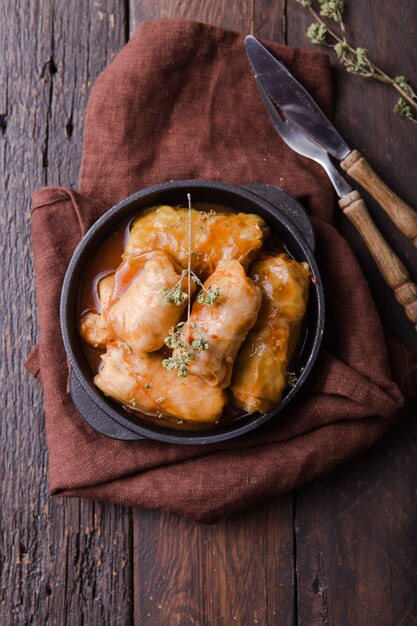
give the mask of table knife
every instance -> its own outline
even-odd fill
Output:
[[[248,57],[255,74],[255,79],[267,112],[276,130],[286,144],[296,152],[319,163],[326,171],[340,199],[339,206],[354,225],[365,242],[386,282],[394,291],[396,299],[403,305],[407,316],[414,324],[417,331],[417,286],[411,280],[407,269],[385,240],[373,221],[359,192],[351,187],[337,169],[329,155],[340,161],[340,165],[355,181],[360,183],[378,202],[398,227],[417,245],[417,213],[390,190],[375,173],[365,159],[355,150],[351,151],[339,134],[309,94],[291,74],[282,62],[277,59],[253,36],[246,36],[245,44]]]

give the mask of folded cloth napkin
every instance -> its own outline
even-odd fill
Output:
[[[392,423],[402,409],[408,386],[415,383],[415,373],[408,351],[392,341],[388,346],[367,283],[350,249],[332,225],[333,194],[325,173],[315,164],[289,150],[272,130],[246,59],[242,34],[191,21],[166,20],[141,24],[131,40],[96,81],[88,103],[79,192],[53,186],[34,192],[32,220],[40,341],[28,359],[27,367],[43,383],[51,492],[56,495],[85,497],[159,509],[207,522],[268,496],[282,493],[324,473],[371,445]],[[323,348],[305,389],[267,426],[236,440],[205,446],[182,446],[149,441],[125,442],[113,440],[94,432],[76,412],[67,389],[68,368],[59,327],[59,299],[64,274],[75,246],[92,223],[110,206],[147,185],[178,178],[208,178],[236,184],[270,183],[301,199],[311,214],[317,238],[317,254],[327,299],[327,320]],[[331,95],[328,57],[271,43],[269,48],[288,65],[326,112],[330,115]]]

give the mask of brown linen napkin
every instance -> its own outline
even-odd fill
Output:
[[[216,27],[189,21],[164,20],[141,24],[134,36],[97,80],[88,103],[79,193],[64,188],[48,187],[34,193],[32,221],[37,294],[41,339],[26,365],[43,382],[50,482],[52,494],[93,498],[165,510],[200,521],[215,521],[221,516],[267,496],[283,493],[334,468],[337,464],[370,446],[392,423],[401,411],[408,385],[416,383],[409,353],[393,341],[388,347],[365,279],[348,245],[331,224],[334,194],[322,169],[288,149],[274,132],[260,99],[245,54],[242,35]],[[171,179],[199,177],[239,184],[270,182],[301,199],[311,213],[317,237],[317,254],[327,299],[327,325],[322,352],[305,389],[278,417],[260,430],[233,441],[205,446],[181,446],[148,441],[128,442],[114,441],[93,431],[76,412],[67,390],[68,370],[59,328],[59,301],[63,276],[75,246],[89,227],[109,206],[145,186]],[[331,97],[328,57],[270,43],[270,48],[283,60],[329,114]]]

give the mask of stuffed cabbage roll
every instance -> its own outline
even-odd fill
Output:
[[[94,377],[94,382],[105,394],[134,409],[153,415],[164,415],[195,422],[214,422],[219,419],[227,399],[226,393],[219,389],[210,387],[198,376],[188,375],[186,379],[178,377],[176,372],[166,370],[162,365],[160,354],[138,353],[133,351],[125,344],[118,342],[109,345],[106,353],[102,357],[103,364],[98,374]]]
[[[268,228],[263,219],[254,214],[236,213],[223,214],[192,209],[192,269],[200,278],[205,279],[213,272],[221,259],[238,259],[245,268],[255,257],[268,233]],[[169,254],[183,269],[187,268],[187,229],[188,209],[159,206],[151,209],[136,219],[133,223],[125,252],[125,256],[157,249],[162,250]]]
[[[164,253],[156,251],[145,263],[142,270],[131,281],[128,287],[119,295],[116,288],[107,313],[108,321],[115,338],[125,342],[133,349],[140,352],[152,352],[161,348],[171,327],[175,326],[180,319],[186,304],[186,300],[179,305],[173,303],[169,304],[164,304],[164,289],[174,289],[178,282],[183,292],[187,293],[187,281],[184,276],[180,284],[181,274],[177,270],[171,258]],[[116,286],[119,282],[118,277],[119,269],[115,276]],[[191,294],[196,286],[191,281]]]
[[[219,295],[214,304],[210,305],[196,301],[193,306],[189,326],[185,323],[182,333],[182,338],[184,342],[192,343],[197,332],[208,342],[208,349],[197,352],[194,359],[187,367],[188,372],[201,376],[209,385],[224,388],[230,384],[233,365],[239,349],[247,334],[255,323],[261,304],[262,295],[259,287],[248,277],[239,261],[235,260],[227,260],[219,263],[215,271],[204,284],[204,288],[209,292],[219,289]]]
[[[252,265],[250,275],[263,291],[262,305],[257,321],[240,350],[235,365],[231,389],[235,404],[248,412],[266,412],[281,399],[282,394],[287,385],[287,369],[300,335],[301,323],[306,311],[310,278],[309,265],[298,263],[283,252],[277,256],[271,256],[258,260]]]
[[[106,312],[112,295],[115,281],[114,274],[111,274],[101,279],[98,283],[98,296],[100,307],[100,312],[88,311],[81,316],[79,329],[82,337],[88,344],[94,347],[105,347],[107,343],[113,339],[113,334],[109,325]]]

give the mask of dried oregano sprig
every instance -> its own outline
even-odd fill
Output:
[[[187,274],[189,270],[184,270],[175,286],[171,288],[166,287],[162,287],[163,295],[163,301],[164,307],[173,304],[179,306],[185,302],[188,298],[188,294],[182,291],[181,286],[182,280]],[[201,281],[195,273],[191,271],[191,278],[201,289],[197,296],[197,301],[201,304],[205,304],[211,306],[215,304],[220,294],[220,289],[210,286],[207,290]]]
[[[191,269],[191,221],[192,215],[191,196],[187,193],[188,205],[188,226],[187,241],[188,249],[187,254],[188,258],[187,269],[183,271],[177,283],[173,288],[163,287],[163,302],[165,306],[172,304],[179,306],[187,300],[187,335],[184,340],[183,332],[184,322],[178,323],[176,327],[171,328],[164,342],[167,347],[176,350],[176,354],[162,361],[162,365],[168,370],[178,370],[178,377],[184,377],[188,375],[187,367],[196,357],[196,353],[207,350],[209,346],[208,342],[198,330],[196,324],[190,322],[191,308],[191,280],[198,285],[201,289],[197,297],[199,303],[211,306],[215,304],[220,294],[219,288],[205,288],[198,276]],[[187,294],[181,290],[182,282],[185,275],[187,279]],[[191,329],[193,329],[193,341],[190,342]]]
[[[163,360],[162,364],[166,369],[171,370],[177,369],[179,378],[188,376],[187,367],[196,356],[197,352],[208,350],[209,345],[207,341],[199,332],[195,323],[188,324],[193,328],[194,334],[194,338],[191,344],[183,339],[182,331],[183,331],[184,322],[180,322],[177,326],[169,331],[169,335],[165,338],[164,342],[167,347],[177,351],[177,354],[168,358]]]
[[[171,288],[166,287],[162,287],[163,297],[163,302],[164,306],[168,306],[172,304],[179,306],[185,302],[188,298],[188,294],[182,291],[181,285],[183,279],[187,273],[187,270],[184,270],[175,286]]]
[[[211,285],[207,290],[204,286],[200,279],[192,271],[192,279],[196,284],[200,286],[201,290],[197,296],[197,301],[201,304],[205,304],[209,306],[213,306],[216,302],[220,295],[220,288],[214,288]]]
[[[309,10],[315,21],[307,28],[307,36],[312,43],[327,46],[333,48],[339,60],[345,67],[348,72],[367,78],[371,77],[391,85],[400,95],[395,104],[394,111],[416,124],[417,95],[409,83],[407,78],[403,76],[390,77],[370,60],[368,50],[361,47],[354,48],[347,42],[345,25],[343,21],[343,15],[345,8],[345,0],[316,0],[319,13],[314,9],[314,0],[295,0]],[[324,21],[322,17],[329,19],[336,23],[340,32],[338,33],[331,29]]]
[[[298,380],[298,377],[296,373],[292,371],[288,371],[287,374],[287,383],[290,388],[295,387],[296,384]]]

